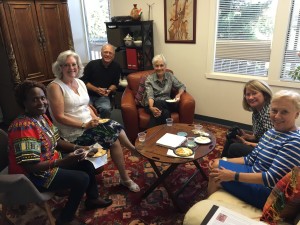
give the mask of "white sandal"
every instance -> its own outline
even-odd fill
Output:
[[[140,191],[140,187],[132,180],[130,179],[126,181],[120,180],[120,184],[121,184],[129,189],[130,191],[134,192],[138,192]]]

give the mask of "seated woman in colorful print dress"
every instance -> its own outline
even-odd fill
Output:
[[[59,137],[58,132],[49,119],[45,114],[48,104],[45,85],[27,80],[16,87],[16,98],[19,105],[24,109],[25,113],[17,117],[11,124],[8,129],[9,147],[9,173],[16,174],[25,174],[40,191],[58,191],[66,189],[70,189],[68,200],[65,205],[56,221],[56,225],[73,224],[80,224],[74,220],[74,216],[82,198],[86,194],[85,205],[87,209],[103,208],[112,204],[112,200],[108,199],[100,199],[95,175],[95,169],[93,165],[90,161],[84,159],[86,155],[84,152],[78,156],[73,153],[75,149],[87,147],[73,144],[63,140]],[[63,158],[61,153],[67,154]]]

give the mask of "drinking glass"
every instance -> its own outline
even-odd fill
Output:
[[[171,118],[167,118],[166,121],[167,126],[172,126],[173,122],[173,119]]]
[[[189,147],[194,147],[195,146],[194,137],[187,137],[187,139],[186,146]]]
[[[202,130],[203,126],[200,124],[194,124],[194,128],[198,133]]]
[[[138,137],[140,142],[145,142],[146,137],[146,133],[144,132],[140,132],[139,134],[138,132]]]
[[[86,151],[83,149],[77,149],[74,151],[74,155],[80,155],[84,153]]]

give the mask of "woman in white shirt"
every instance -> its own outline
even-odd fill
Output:
[[[83,67],[79,55],[72,51],[68,50],[68,51],[63,52],[58,56],[57,61],[52,64],[52,71],[57,78],[49,84],[47,90],[50,114],[53,120],[53,123],[58,127],[61,137],[77,145],[91,145],[98,143],[104,147],[111,150],[111,156],[119,171],[121,180],[121,184],[127,187],[134,192],[138,192],[140,189],[138,185],[132,181],[126,171],[124,159],[121,144],[135,152],[135,148],[128,139],[122,125],[115,121],[111,120],[105,123],[100,123],[100,119],[89,106],[89,97],[85,84],[78,78],[82,76]]]

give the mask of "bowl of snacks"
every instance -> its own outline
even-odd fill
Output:
[[[142,45],[142,40],[136,40],[132,42],[134,43],[134,45],[138,47],[141,47]]]

